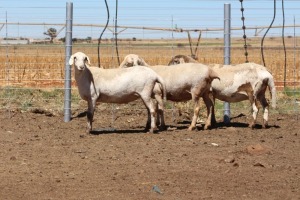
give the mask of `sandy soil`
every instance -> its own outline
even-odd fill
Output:
[[[0,130],[0,199],[115,199],[165,199],[169,200],[182,199],[237,199],[279,199],[300,199],[300,144],[299,119],[291,115],[270,115],[269,129],[262,129],[260,119],[255,130],[247,128],[249,117],[242,114],[233,117],[231,126],[225,126],[220,122],[217,127],[210,130],[199,129],[191,132],[187,131],[189,120],[184,118],[178,118],[177,129],[151,134],[143,131],[146,118],[146,110],[119,110],[112,116],[110,109],[97,109],[94,123],[95,131],[89,135],[85,135],[86,117],[74,112],[74,117],[70,122],[65,123],[62,116],[40,111],[30,112],[16,112],[1,111]],[[174,125],[170,117],[166,123]]]

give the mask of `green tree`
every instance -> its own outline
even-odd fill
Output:
[[[53,43],[54,38],[58,37],[57,36],[57,30],[54,28],[49,28],[46,33],[45,31],[44,34],[49,36],[50,38],[50,43]]]

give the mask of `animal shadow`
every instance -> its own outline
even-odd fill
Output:
[[[241,122],[235,121],[233,120],[238,120],[240,118],[246,117],[246,115],[241,113],[241,114],[238,115],[230,118],[230,122],[228,123],[223,122],[225,121],[219,122],[218,122],[212,127],[217,128],[234,127],[243,128],[249,128],[249,122]],[[260,124],[258,124],[256,123],[253,129],[266,129]],[[272,128],[280,128],[280,126],[276,125],[269,125],[265,128],[267,129]]]
[[[108,128],[101,128],[95,129],[91,131],[90,130],[90,134],[94,135],[111,134],[136,134],[149,133],[148,130],[142,129],[117,129],[110,127]],[[156,134],[160,132],[154,132]]]

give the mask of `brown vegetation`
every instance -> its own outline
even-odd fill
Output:
[[[6,46],[6,51],[0,55],[0,61],[2,64],[0,68],[0,85],[13,85],[42,87],[51,85],[51,83],[57,84],[63,86],[65,74],[65,45],[28,45]],[[300,73],[299,52],[299,48],[294,46],[294,38],[289,38],[286,38],[286,72],[285,71],[285,60],[284,51],[281,38],[266,38],[264,45],[264,54],[266,66],[274,75],[277,87],[282,87],[285,79],[287,86],[299,86]],[[162,64],[167,64],[172,56],[179,54],[190,55],[190,50],[189,45],[186,40],[143,40],[135,41],[121,40],[118,47],[120,61],[129,53],[134,53],[139,55],[145,59],[145,61],[151,65]],[[200,62],[204,64],[223,63],[223,41],[218,39],[203,39],[198,48],[197,56]],[[113,68],[119,65],[114,45],[111,41],[102,41],[100,51],[101,54],[100,63],[104,68]],[[248,61],[262,64],[260,44],[260,38],[252,38],[248,40]],[[236,64],[245,62],[245,52],[242,39],[232,39],[231,63]],[[84,52],[90,57],[92,65],[98,65],[97,43],[93,42],[89,44],[74,44],[73,48],[73,52],[80,51]]]

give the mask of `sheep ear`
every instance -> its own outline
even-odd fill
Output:
[[[74,61],[74,56],[72,55],[69,60],[69,65],[73,65]]]
[[[125,68],[126,64],[126,60],[123,60],[123,61],[120,65],[119,67],[121,68]]]
[[[146,66],[146,61],[145,63],[144,59],[141,58],[141,61],[142,65]]]
[[[90,60],[88,56],[86,56],[86,61],[87,59],[89,66],[90,64]]]

